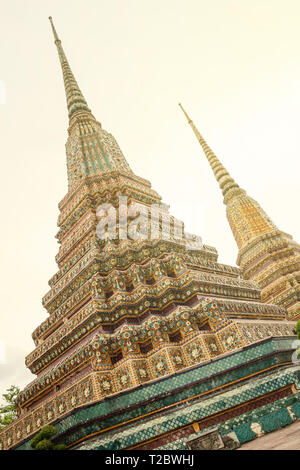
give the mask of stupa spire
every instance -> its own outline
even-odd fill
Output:
[[[195,134],[208,160],[221,189],[223,194],[227,212],[227,217],[240,250],[254,238],[277,229],[275,225],[255,200],[248,196],[245,190],[241,189],[208,145],[184,109],[181,104],[179,104]]]
[[[287,307],[289,318],[298,317],[300,313],[299,296],[299,281],[297,277],[299,272],[300,246],[293,240],[291,236],[279,230],[260,205],[240,188],[207,144],[181,104],[179,104],[203,149],[223,193],[226,206],[227,217],[239,249],[237,263],[241,269],[241,274],[243,278],[255,281],[261,288],[261,298],[264,302],[277,304]]]
[[[232,177],[208,145],[191,119],[181,104],[180,102],[179,105],[185,115],[203,150],[212,169],[222,191],[224,198],[224,202],[227,203],[230,199],[236,195],[245,193],[245,191],[239,187],[239,186]]]
[[[65,54],[60,40],[57,33],[51,16],[49,18],[51,25],[55,41],[55,44],[57,48],[63,74],[64,85],[65,89],[69,118],[71,118],[76,111],[84,111],[91,112],[73,74]]]
[[[69,190],[85,178],[100,175],[105,172],[112,171],[132,172],[118,144],[113,136],[103,129],[101,125],[92,114],[72,72],[51,17],[49,17],[54,37],[54,41],[57,48],[62,70],[69,117],[68,139],[66,145],[66,149]]]

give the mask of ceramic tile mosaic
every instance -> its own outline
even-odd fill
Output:
[[[297,379],[294,372],[282,369],[290,362],[291,339],[294,327],[292,320],[300,315],[299,286],[296,275],[300,265],[299,246],[290,236],[279,230],[255,201],[233,180],[188,118],[221,187],[229,221],[239,247],[238,268],[218,263],[218,254],[215,248],[200,243],[198,238],[185,233],[183,223],[175,220],[149,181],[134,174],[114,137],[102,127],[93,115],[75,79],[54,26],[50,19],[63,74],[69,119],[68,138],[66,148],[68,192],[59,204],[57,270],[48,283],[50,288],[41,301],[49,316],[32,332],[35,348],[26,358],[26,365],[36,378],[22,390],[17,400],[19,418],[0,433],[0,447],[5,448],[28,448],[28,442],[43,425],[51,423],[57,425],[58,436],[70,446],[87,440],[89,434],[102,433],[98,444],[115,448],[132,446],[178,429],[178,445],[183,446],[186,431],[180,430],[198,420],[269,394]],[[289,419],[285,411],[278,411],[256,426],[267,428],[284,425]],[[245,422],[237,432],[241,440],[250,438],[254,432]],[[118,206],[122,205],[118,225],[101,237],[101,227],[111,228],[111,221],[117,221]],[[134,204],[139,204],[139,215],[126,217]],[[142,236],[137,238],[130,235],[133,222]],[[178,237],[175,229],[180,222],[183,236]],[[154,207],[157,211],[157,220],[149,219]],[[170,222],[170,234],[163,223],[167,218]]]

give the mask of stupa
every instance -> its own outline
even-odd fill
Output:
[[[69,119],[68,138],[66,145],[68,192],[59,204],[57,272],[49,281],[50,290],[42,299],[49,316],[32,334],[36,349],[26,357],[26,365],[36,377],[21,393],[18,400],[19,418],[0,433],[0,449],[30,449],[30,439],[47,423],[57,427],[57,442],[63,442],[71,449],[156,449],[233,448],[247,441],[292,422],[300,416],[300,369],[293,359],[294,323],[299,314],[299,247],[290,236],[278,230],[256,202],[237,185],[207,145],[188,117],[220,184],[227,207],[228,218],[239,247],[238,268],[219,263],[216,249],[200,242],[199,238],[185,233],[183,224],[170,215],[168,207],[147,180],[134,174],[114,137],[95,119],[74,77],[58,36],[50,18],[63,75]]]

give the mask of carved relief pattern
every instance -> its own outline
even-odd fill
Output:
[[[241,269],[217,263],[217,251],[212,247],[205,245],[195,251],[186,247],[186,240],[164,239],[164,234],[157,240],[98,240],[96,232],[97,222],[96,209],[101,202],[108,202],[116,206],[120,194],[145,205],[158,204],[163,212],[168,213],[168,207],[162,204],[160,196],[152,189],[150,183],[132,173],[115,139],[85,110],[72,116],[66,149],[69,184],[69,191],[59,205],[60,210],[58,239],[60,246],[56,259],[59,270],[49,281],[50,289],[43,299],[43,305],[50,316],[32,333],[36,348],[26,359],[26,364],[38,377],[21,392],[18,401],[20,418],[1,433],[7,448],[36,432],[41,426],[54,421],[78,407],[161,378],[240,349],[246,345],[272,335],[279,336],[291,333],[291,327],[285,323],[285,308],[261,302],[261,291],[252,275],[240,277],[248,270],[257,251],[254,246],[250,257],[247,249],[241,263]],[[237,237],[250,230],[240,212],[253,214],[251,231],[265,230],[266,219],[261,220],[259,210],[241,199],[241,206],[233,210],[232,223]],[[228,185],[243,198],[232,179],[220,172],[220,182],[224,188]],[[276,279],[270,271],[271,286],[267,287],[274,297],[282,295],[281,286],[276,286]],[[275,247],[266,235],[270,257],[270,242],[275,251],[287,249],[282,240]],[[289,278],[290,289],[296,289],[297,279]],[[265,244],[262,240],[259,250],[264,251]]]

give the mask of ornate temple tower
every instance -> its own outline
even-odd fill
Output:
[[[294,241],[290,235],[280,231],[256,201],[246,194],[245,190],[241,189],[221,163],[206,142],[182,106],[180,106],[202,147],[222,191],[228,220],[239,249],[237,263],[240,267],[242,277],[256,282],[262,290],[261,297],[263,302],[281,305],[287,308],[288,319],[300,318],[300,245]]]
[[[58,271],[49,281],[50,291],[43,297],[43,305],[49,316],[32,334],[36,348],[26,357],[26,365],[36,377],[21,393],[18,400],[19,418],[0,433],[0,449],[29,449],[32,436],[45,424],[54,424],[58,431],[56,439],[75,449],[184,449],[193,447],[201,432],[217,425],[226,442],[241,443],[256,436],[251,427],[254,419],[273,423],[270,413],[279,408],[281,422],[287,424],[300,415],[298,369],[292,364],[291,347],[294,323],[286,320],[286,307],[262,301],[262,291],[252,280],[242,279],[238,268],[218,263],[218,255],[215,248],[197,243],[197,238],[184,233],[184,226],[169,215],[168,208],[146,180],[133,174],[113,136],[104,130],[92,114],[76,82],[50,17],[63,75],[69,118],[67,148],[68,192],[59,205],[58,232],[57,236],[60,246],[57,256]],[[234,204],[242,212],[244,192],[233,181],[212,155],[208,153],[229,205]],[[263,248],[270,239],[279,254],[279,239],[296,252],[298,246],[278,231],[249,197],[244,207],[257,210],[267,231],[260,235]],[[257,234],[255,227],[249,222],[236,232],[242,250]],[[242,275],[251,277],[247,252],[242,252]],[[112,221],[116,223],[116,229],[103,233],[99,229]],[[266,254],[262,249],[261,259],[264,267]],[[283,255],[289,250],[280,244]]]

